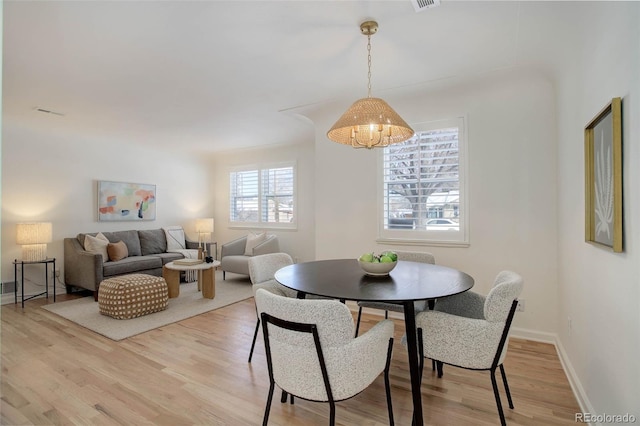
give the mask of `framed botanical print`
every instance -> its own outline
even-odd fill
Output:
[[[622,131],[621,98],[614,98],[585,128],[585,241],[610,248],[615,252],[623,252],[623,211],[622,188]]]

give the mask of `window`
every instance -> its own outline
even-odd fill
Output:
[[[403,143],[391,145],[383,149],[381,173],[382,211],[380,227],[380,239],[391,242],[459,244],[464,245],[468,244],[465,177],[466,144],[464,138],[464,121],[462,117],[455,119],[415,125],[416,134],[413,138]]]
[[[230,171],[230,225],[269,227],[295,227],[295,167],[291,165],[276,167]]]

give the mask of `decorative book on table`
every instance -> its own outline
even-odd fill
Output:
[[[203,261],[202,259],[195,259],[185,258],[183,259],[179,259],[172,262],[177,265],[190,266],[196,265],[204,262]]]

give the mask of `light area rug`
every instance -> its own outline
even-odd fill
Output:
[[[116,341],[124,339],[150,330],[176,322],[213,310],[250,298],[252,294],[251,282],[244,282],[216,280],[216,290],[214,299],[206,299],[202,297],[202,293],[197,291],[197,282],[180,284],[180,295],[176,298],[169,299],[168,308],[162,311],[131,319],[119,320],[99,313],[98,303],[92,297],[88,297],[57,303],[42,306],[42,308],[69,320],[97,333]]]

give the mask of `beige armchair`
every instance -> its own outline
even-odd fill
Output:
[[[221,247],[220,269],[223,271],[223,281],[226,277],[226,272],[235,273],[250,276],[248,262],[250,257],[260,255],[280,252],[279,243],[278,239],[276,235],[267,235],[265,239],[255,246],[247,247],[247,243],[248,235],[224,244]]]

